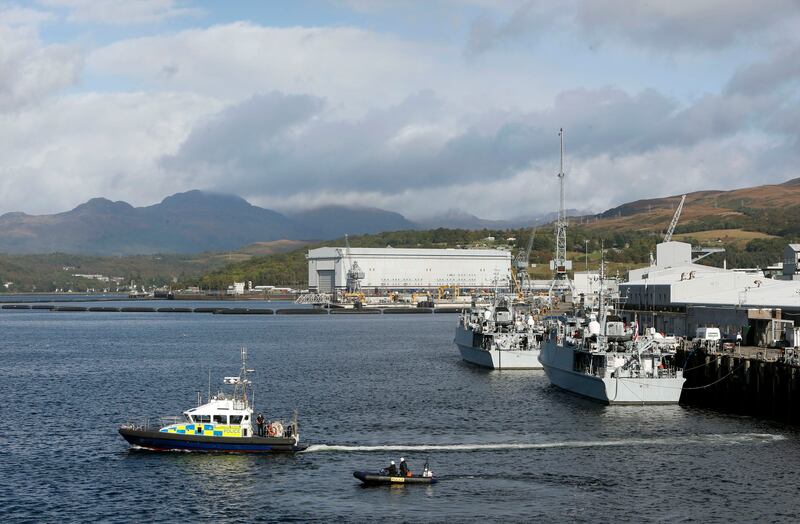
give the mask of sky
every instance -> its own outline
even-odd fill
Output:
[[[240,195],[252,203],[284,212],[333,204],[384,208],[418,219],[456,210],[495,220],[555,211],[558,202],[559,128],[564,128],[567,207],[597,212],[636,199],[783,182],[800,174],[800,0],[672,0],[641,2],[614,0],[517,1],[513,0],[300,0],[289,1],[91,0],[0,0],[0,213],[19,211],[34,214],[63,212],[97,196],[139,205],[153,205],[172,193],[196,189]]]

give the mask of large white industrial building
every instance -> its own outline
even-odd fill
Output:
[[[665,242],[657,246],[656,262],[653,266],[630,271],[628,282],[619,285],[626,309],[639,315],[641,325],[656,327],[660,331],[682,335],[692,336],[698,327],[709,326],[720,327],[723,332],[730,334],[741,333],[748,343],[770,343],[769,338],[775,336],[775,330],[782,327],[786,320],[800,320],[800,281],[787,279],[781,280],[766,278],[760,270],[731,270],[701,265],[693,262],[691,245],[680,242]]]
[[[345,289],[347,285],[347,274],[356,264],[364,274],[360,282],[361,289],[402,290],[418,290],[433,289],[443,286],[457,286],[468,289],[500,287],[508,287],[511,265],[511,255],[509,251],[486,249],[416,249],[394,248],[355,248],[323,247],[308,251],[309,289],[322,293],[328,293],[335,289]]]

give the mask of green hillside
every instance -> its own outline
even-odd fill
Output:
[[[609,229],[596,227],[571,226],[568,231],[568,244],[569,256],[576,270],[593,269],[598,267],[601,256],[601,242],[605,250],[605,258],[611,273],[619,272],[621,277],[629,269],[647,264],[657,242],[662,241],[662,234],[649,231]],[[185,280],[186,284],[198,285],[207,289],[216,289],[227,286],[234,281],[251,281],[255,284],[284,285],[299,288],[307,287],[307,262],[305,256],[308,249],[324,246],[344,246],[344,238],[333,241],[309,245],[297,250],[281,254],[256,257],[228,265],[210,272],[199,278]],[[471,231],[458,229],[437,229],[426,231],[403,231],[350,237],[351,247],[431,248],[504,247],[510,248],[514,255],[527,247],[530,231],[525,229]],[[698,232],[685,234],[675,239],[688,242],[695,246],[725,247],[726,252],[707,257],[702,263],[721,267],[726,259],[729,267],[763,267],[780,261],[784,246],[797,237],[765,234],[736,235],[737,229],[729,236],[702,235],[702,226],[695,222]],[[549,225],[538,230],[529,261],[536,266],[529,269],[533,278],[549,278],[549,264],[554,248],[553,227]],[[708,231],[719,232],[711,229],[719,224],[708,224]],[[485,240],[494,236],[494,241]]]

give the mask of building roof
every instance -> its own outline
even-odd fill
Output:
[[[510,251],[493,249],[429,249],[407,248],[350,248],[350,256],[407,256],[412,257],[439,256],[470,257],[488,257],[495,258],[510,259],[511,255]],[[345,247],[323,247],[315,249],[308,250],[308,258],[334,258],[342,256],[346,249]]]
[[[642,278],[625,283],[620,287],[639,286],[670,285],[670,300],[674,304],[719,305],[735,305],[745,307],[763,307],[800,308],[800,281],[766,279],[762,272],[745,272],[728,270],[695,264],[663,269],[653,268],[645,274],[647,278]]]

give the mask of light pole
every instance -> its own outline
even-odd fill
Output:
[[[586,239],[584,240],[585,246],[585,269],[587,273],[587,277],[588,275],[588,245],[589,241],[590,240]]]

